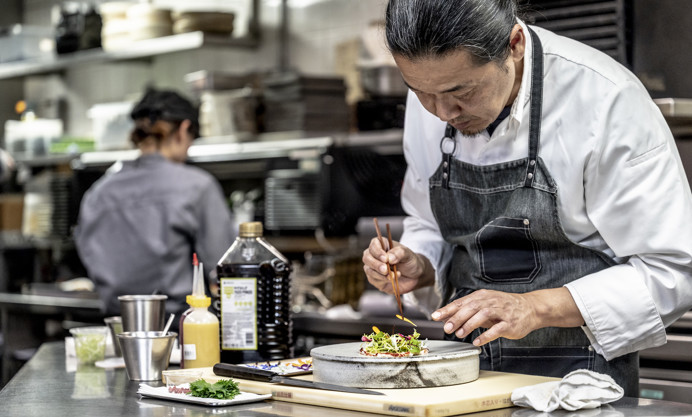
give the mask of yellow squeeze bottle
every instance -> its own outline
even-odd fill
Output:
[[[208,311],[211,301],[205,294],[202,267],[201,263],[194,267],[193,284],[192,294],[187,296],[186,300],[191,308],[183,320],[182,329],[183,359],[181,363],[186,368],[210,367],[220,362],[219,339],[219,321],[215,314]]]

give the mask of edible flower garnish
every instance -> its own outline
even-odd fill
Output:
[[[417,325],[413,322],[407,318],[402,316],[402,315],[397,314],[396,317],[401,320],[405,321],[411,324],[412,325],[417,327]]]
[[[387,354],[393,356],[406,356],[417,355],[427,349],[423,341],[419,340],[420,335],[414,328],[414,333],[408,336],[398,333],[391,335],[385,332],[380,331],[376,331],[370,334],[364,334],[361,339],[364,343],[361,346],[361,350],[367,355]],[[373,326],[373,330],[378,329]]]

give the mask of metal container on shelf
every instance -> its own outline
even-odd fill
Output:
[[[373,66],[361,66],[360,69],[362,86],[366,92],[374,96],[381,97],[406,96],[408,89],[401,75],[399,70],[396,66],[382,65],[375,65]]]

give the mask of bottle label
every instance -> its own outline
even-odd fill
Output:
[[[184,360],[195,360],[197,359],[196,354],[196,345],[194,344],[184,344],[183,347],[183,356]]]
[[[256,350],[258,345],[257,328],[257,278],[227,278],[220,278],[221,322],[221,349],[226,350]]]

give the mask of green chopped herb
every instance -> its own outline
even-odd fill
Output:
[[[237,383],[230,379],[224,380],[220,380],[212,384],[202,379],[190,383],[190,395],[196,397],[222,399],[232,399],[240,393]]]

